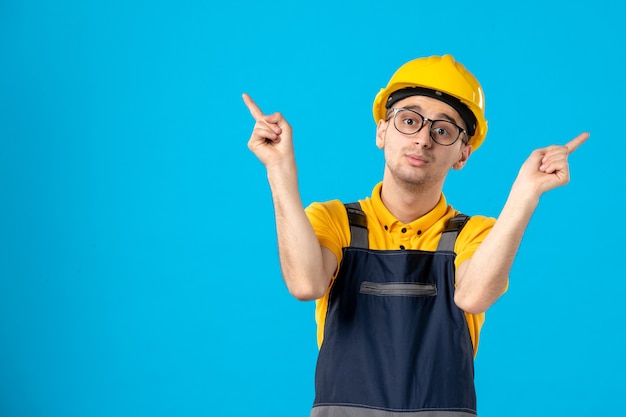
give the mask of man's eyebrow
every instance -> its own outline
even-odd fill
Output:
[[[454,123],[455,124],[460,126],[458,121],[453,117],[447,113],[446,113],[441,112],[434,116],[434,120],[446,120]],[[407,106],[404,106],[403,108],[416,111],[420,113],[424,111],[422,107],[418,105],[411,105]]]
[[[403,108],[416,111],[423,111],[423,109],[418,105],[410,105],[408,106],[404,106]]]

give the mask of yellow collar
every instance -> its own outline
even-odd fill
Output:
[[[413,230],[420,233],[426,230],[432,226],[444,216],[446,215],[447,209],[447,202],[445,197],[442,193],[438,203],[430,212],[408,224],[403,224],[388,211],[381,198],[382,181],[374,187],[372,194],[372,206],[376,216],[385,230],[390,232],[398,228],[405,228]]]

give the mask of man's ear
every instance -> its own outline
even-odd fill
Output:
[[[383,149],[384,145],[386,130],[388,126],[388,122],[382,119],[381,118],[378,122],[376,134],[376,145],[379,149]]]
[[[471,145],[463,145],[463,147],[460,151],[459,157],[457,161],[453,164],[453,169],[458,170],[462,169],[471,155],[473,149]]]

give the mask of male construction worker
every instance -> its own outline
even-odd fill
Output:
[[[467,417],[476,415],[473,361],[485,312],[506,289],[509,272],[523,234],[542,193],[569,182],[568,156],[589,137],[585,132],[563,146],[551,146],[534,151],[523,164],[498,219],[481,216],[464,216],[449,205],[441,191],[448,171],[461,169],[484,141],[487,131],[483,90],[475,77],[450,55],[416,59],[401,66],[375,98],[373,108],[376,130],[376,145],[384,152],[385,166],[382,181],[374,187],[371,197],[347,205],[337,200],[312,204],[304,210],[299,193],[291,127],[280,113],[265,115],[245,93],[243,98],[256,122],[248,146],[266,167],[275,210],[280,261],[284,279],[291,294],[301,300],[316,300],[319,352],[315,380],[316,394],[311,417],[412,417]]]

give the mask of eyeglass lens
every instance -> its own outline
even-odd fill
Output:
[[[441,145],[452,145],[458,138],[462,130],[454,123],[444,120],[429,120],[431,138],[437,143]],[[398,131],[404,134],[411,135],[416,133],[422,129],[425,124],[425,119],[420,114],[408,109],[399,109],[395,112],[394,125]]]

